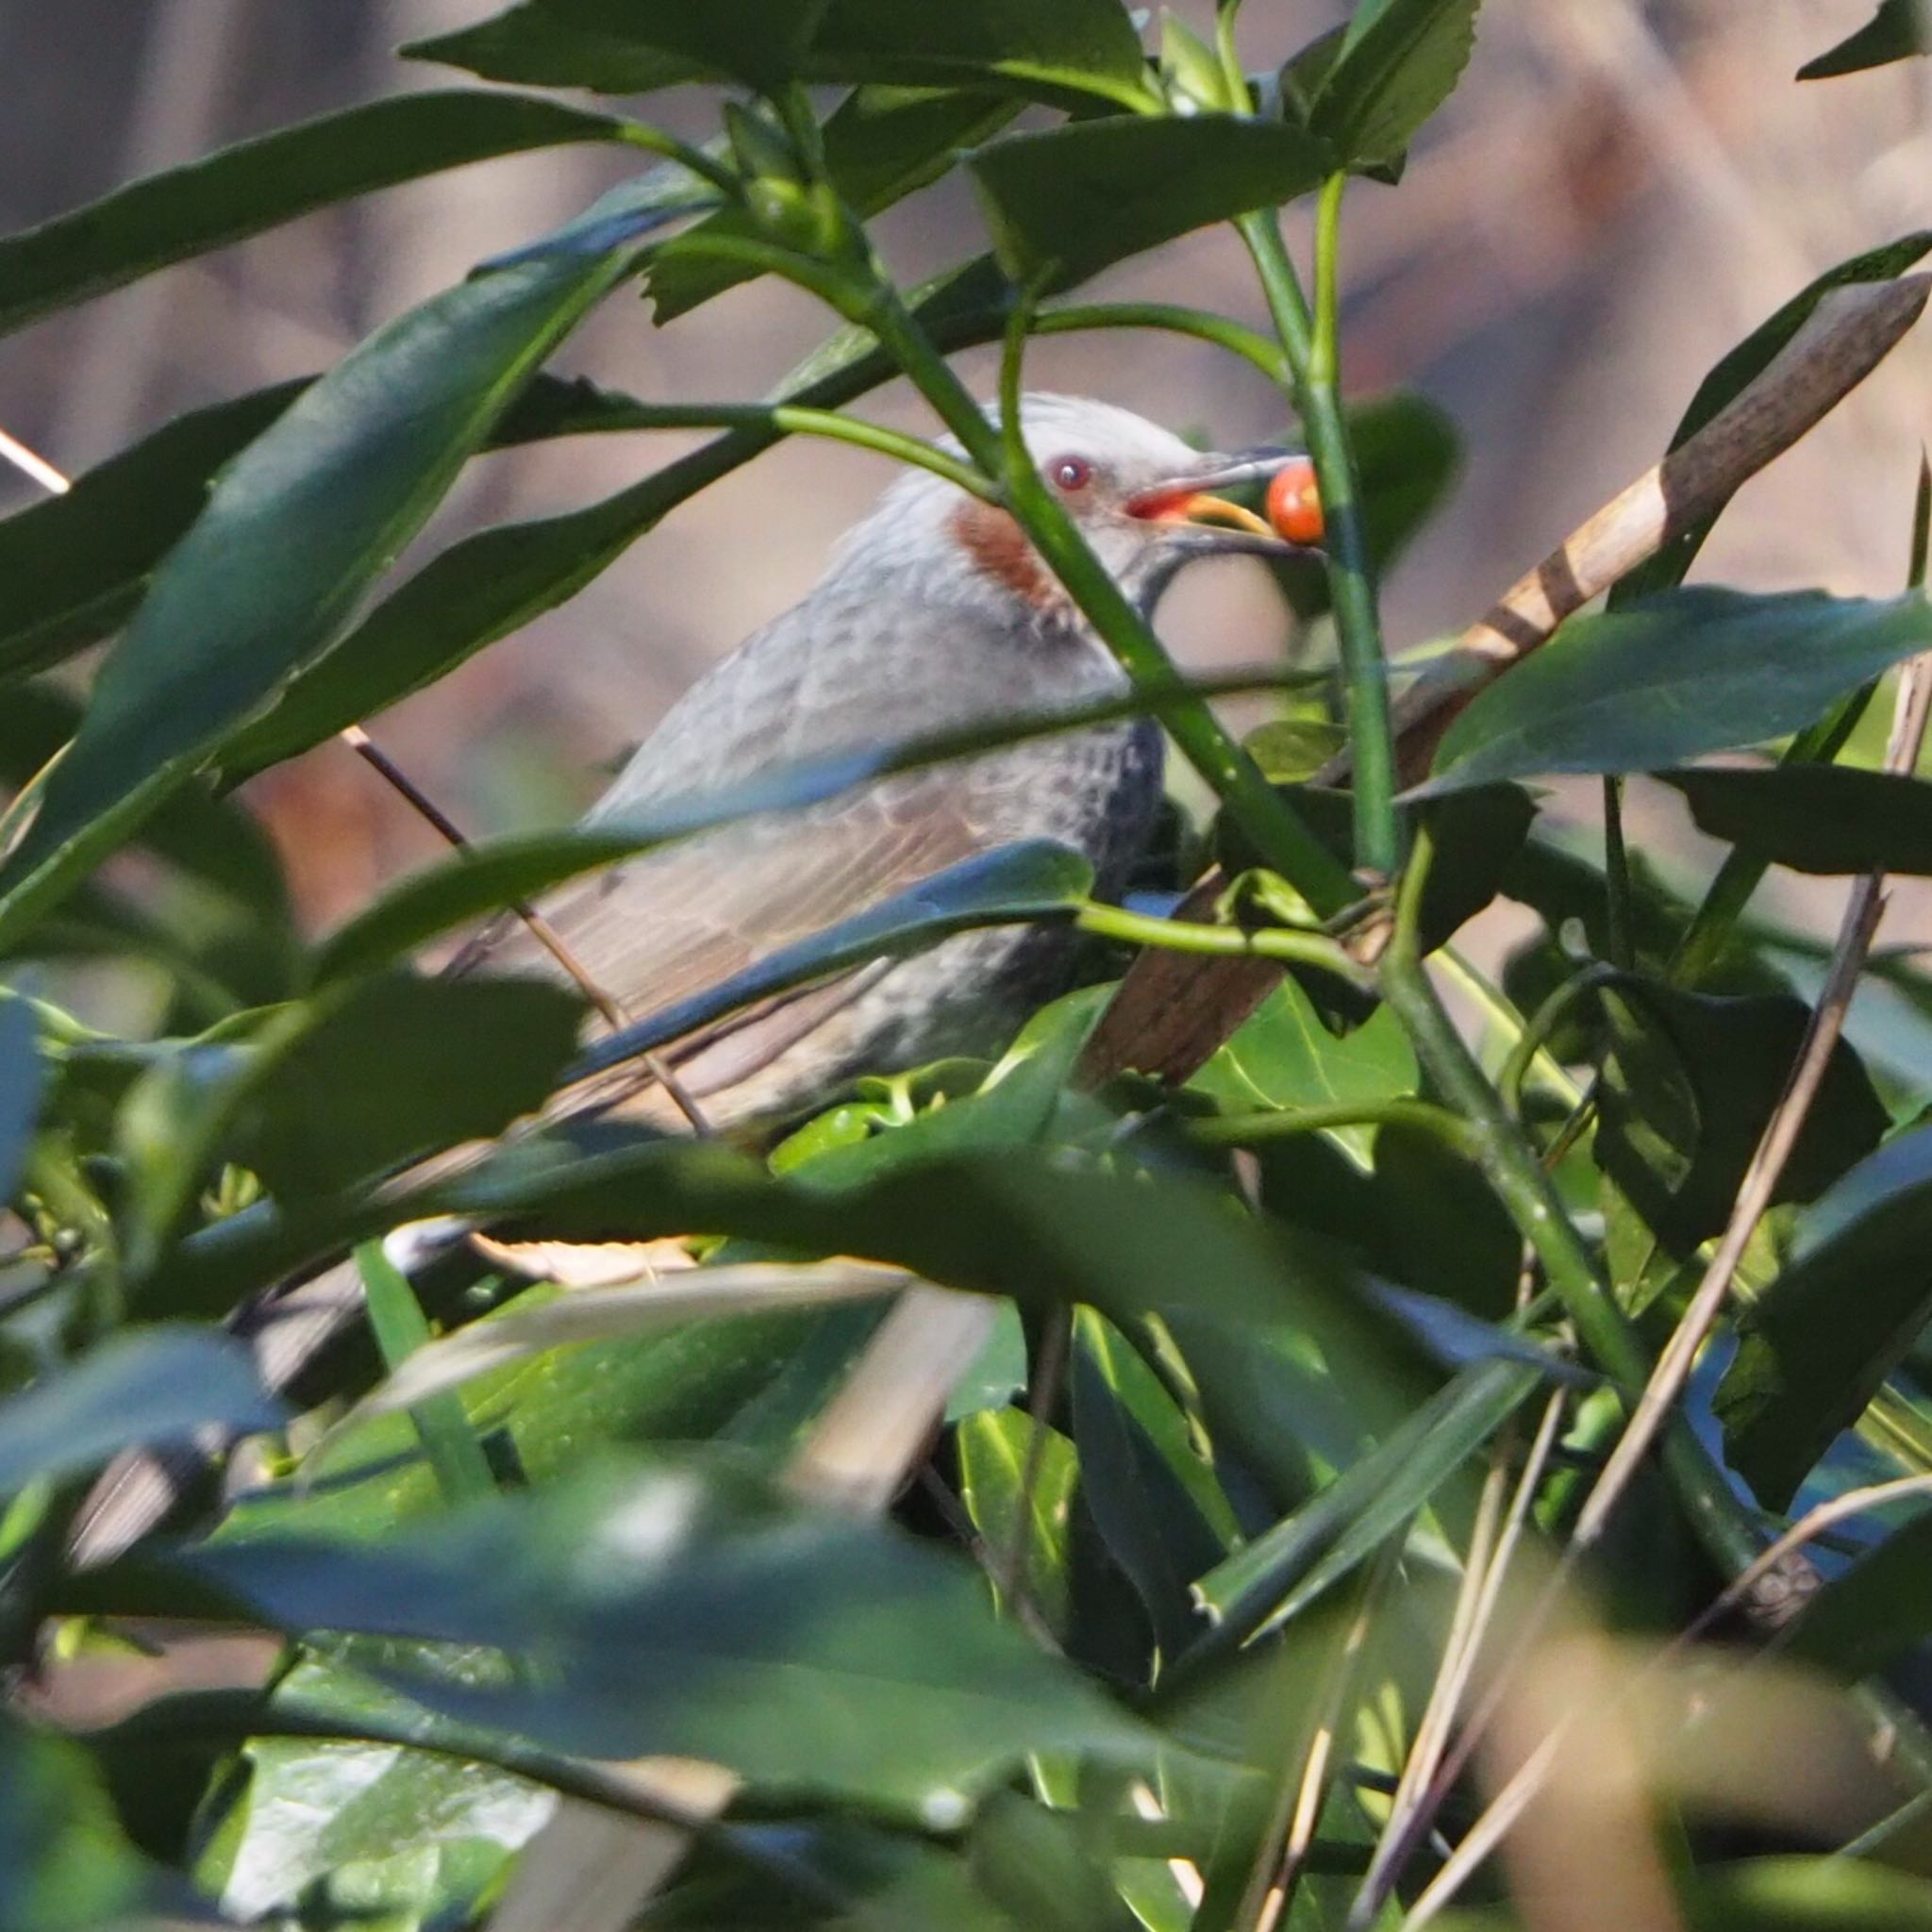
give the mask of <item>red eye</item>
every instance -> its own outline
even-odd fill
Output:
[[[1086,459],[1076,456],[1065,456],[1054,460],[1049,466],[1048,472],[1054,484],[1062,491],[1073,492],[1085,489],[1092,479],[1092,465]]]

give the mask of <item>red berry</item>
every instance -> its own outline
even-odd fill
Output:
[[[1313,463],[1304,457],[1285,464],[1271,479],[1265,499],[1268,520],[1278,536],[1298,545],[1317,545],[1322,541],[1325,526]]]

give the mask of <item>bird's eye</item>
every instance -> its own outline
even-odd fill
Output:
[[[1086,488],[1092,480],[1092,466],[1086,458],[1075,456],[1065,456],[1054,460],[1049,467],[1049,474],[1055,485],[1064,492],[1076,492]]]

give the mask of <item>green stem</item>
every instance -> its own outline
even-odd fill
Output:
[[[628,121],[621,125],[620,139],[626,143],[675,162],[721,191],[731,202],[741,201],[744,185],[735,171],[716,158],[654,125]]]
[[[1374,977],[1357,964],[1341,945],[1320,934],[1285,927],[1246,928],[1172,920],[1090,901],[1076,914],[1075,924],[1082,930],[1115,941],[1210,957],[1261,958],[1321,970],[1362,991],[1373,990]]]
[[[1586,966],[1557,988],[1537,1009],[1523,1029],[1495,1080],[1503,1105],[1512,1117],[1521,1119],[1523,1091],[1530,1067],[1562,1020],[1579,1001],[1607,986],[1630,979],[1632,975],[1617,967],[1598,962]]]
[[[494,1494],[494,1479],[458,1393],[449,1391],[427,1399],[409,1409],[410,1419],[445,1504],[453,1507]],[[358,1244],[354,1257],[364,1286],[371,1326],[387,1372],[394,1373],[409,1356],[431,1340],[431,1331],[409,1281],[391,1260],[377,1241]]]
[[[1474,1162],[1483,1159],[1481,1138],[1458,1116],[1431,1103],[1406,1098],[1372,1103],[1341,1102],[1197,1120],[1184,1124],[1188,1138],[1202,1145],[1244,1147],[1298,1135],[1358,1126],[1386,1125],[1421,1131],[1433,1137],[1450,1151]]]
[[[1697,909],[1680,936],[1666,972],[1671,984],[1693,990],[1709,976],[1770,864],[1770,859],[1747,846],[1739,845],[1726,855]],[[1847,699],[1824,719],[1794,736],[1780,758],[1781,766],[1833,761],[1849,739],[1877,688],[1875,681]]]
[[[1034,545],[1135,684],[1171,690],[1178,680],[1174,665],[1143,619],[1096,558],[1030,461],[1008,468],[1000,432],[987,418],[905,308],[895,289],[879,278],[867,292],[854,318],[871,329],[985,473],[1003,477],[1007,504]],[[1204,705],[1183,703],[1166,715],[1171,737],[1261,854],[1323,916],[1338,910],[1358,895],[1346,871],[1262,775],[1258,768]]]
[[[1032,324],[1033,333],[1042,335],[1122,328],[1150,329],[1176,334],[1208,342],[1247,361],[1276,383],[1286,387],[1292,378],[1279,344],[1262,333],[1222,315],[1179,305],[1150,303],[1114,303],[1069,306],[1038,315]]]
[[[1607,896],[1607,951],[1610,964],[1627,973],[1635,964],[1635,950],[1631,887],[1623,819],[1623,780],[1614,774],[1603,778],[1603,801],[1605,824],[1605,871]]]
[[[1646,1383],[1651,1366],[1645,1350],[1577,1234],[1547,1174],[1466,1045],[1426,974],[1419,937],[1419,917],[1432,853],[1426,830],[1418,839],[1398,898],[1395,930],[1380,971],[1384,997],[1396,1012],[1425,1071],[1451,1107],[1460,1113],[1482,1144],[1484,1168],[1521,1233],[1532,1246],[1585,1347],[1627,1395]],[[1692,1525],[1726,1575],[1736,1574],[1753,1559],[1763,1541],[1757,1524],[1683,1419],[1675,1417],[1663,1436],[1662,1457]]]
[[[624,422],[642,429],[746,428],[810,436],[845,442],[924,470],[986,501],[997,500],[997,487],[976,469],[918,437],[850,417],[839,411],[782,404],[747,403],[675,405],[641,404],[626,411]]]
[[[1332,180],[1324,191],[1317,242],[1318,287],[1329,315],[1325,325],[1310,314],[1274,216],[1259,212],[1241,217],[1237,225],[1249,248],[1294,378],[1294,392],[1317,476],[1324,521],[1330,592],[1348,694],[1348,724],[1352,741],[1355,848],[1357,871],[1384,878],[1393,875],[1400,860],[1401,828],[1395,806],[1396,769],[1385,657],[1359,483],[1341,399],[1334,315],[1341,188]]]

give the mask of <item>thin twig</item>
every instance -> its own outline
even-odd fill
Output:
[[[1371,1925],[1430,1830],[1455,1779],[1440,1774],[1454,1718],[1460,1707],[1501,1598],[1501,1592],[1557,1438],[1568,1393],[1558,1389],[1549,1399],[1518,1480],[1504,1524],[1485,1564],[1479,1561],[1474,1540],[1464,1586],[1471,1608],[1465,1621],[1460,1598],[1443,1659],[1371,1865],[1349,1914],[1350,1928]],[[1492,1484],[1503,1469],[1500,1461],[1491,1474]]]

